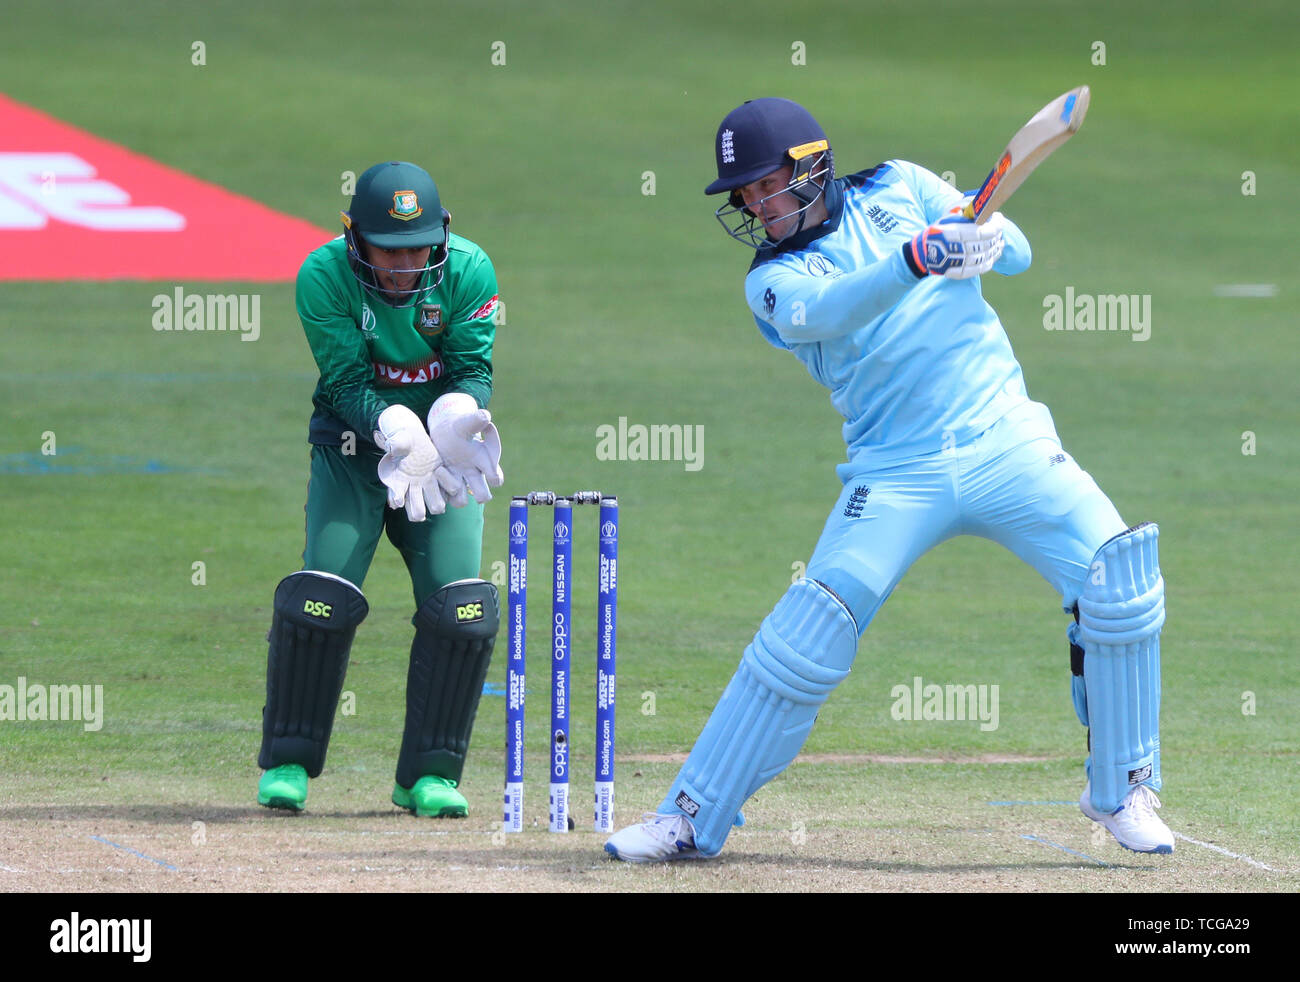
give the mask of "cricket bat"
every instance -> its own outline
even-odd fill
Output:
[[[1082,124],[1089,105],[1090,93],[1088,86],[1084,85],[1066,92],[1042,108],[1014,135],[970,204],[965,207],[963,214],[980,225],[996,212],[1037,166],[1076,132]]]

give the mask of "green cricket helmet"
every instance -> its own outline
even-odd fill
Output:
[[[403,308],[423,303],[441,282],[447,257],[446,247],[450,215],[442,206],[437,188],[431,176],[416,164],[391,161],[372,166],[359,177],[348,211],[341,213],[350,264],[358,281],[369,294],[388,306]],[[427,264],[415,269],[372,265],[361,250],[361,242],[385,250],[431,248]],[[388,291],[379,286],[377,272],[392,274],[418,272],[419,276],[412,289]]]

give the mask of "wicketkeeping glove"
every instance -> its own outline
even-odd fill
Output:
[[[465,393],[447,393],[434,402],[428,417],[428,426],[431,439],[449,470],[461,478],[462,483],[480,504],[491,499],[490,487],[500,487],[505,479],[500,467],[501,443],[499,434],[487,410],[479,409],[473,397]],[[450,494],[447,501],[453,505],[464,504],[464,500],[457,502]]]
[[[442,514],[447,506],[440,486],[456,486],[455,480],[442,463],[437,451],[416,414],[406,406],[392,404],[380,414],[373,441],[385,452],[378,465],[378,477],[388,490],[388,506],[395,509],[404,507],[409,519],[414,522],[424,521],[428,514]]]
[[[960,215],[958,208],[927,228],[912,239],[904,248],[908,250],[914,269],[922,270],[931,275],[941,275],[953,279],[963,279],[989,272],[1001,255],[1004,247],[1003,232],[1004,219],[997,213],[981,225]]]

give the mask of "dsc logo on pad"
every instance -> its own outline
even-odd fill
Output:
[[[311,616],[327,619],[331,617],[332,609],[331,605],[309,599],[305,601],[303,612]]]

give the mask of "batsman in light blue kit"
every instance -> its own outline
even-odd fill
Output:
[[[795,759],[828,695],[848,675],[863,631],[910,566],[926,551],[957,534],[977,535],[1001,544],[1032,566],[1059,592],[1068,615],[1073,707],[1089,735],[1080,809],[1126,848],[1145,853],[1172,853],[1174,836],[1156,813],[1161,785],[1158,722],[1160,695],[1159,638],[1165,615],[1155,523],[1126,524],[1105,494],[1062,446],[1047,407],[1030,399],[1004,327],[980,291],[982,274],[1016,275],[1029,267],[1032,253],[1023,232],[999,213],[981,225],[960,215],[965,197],[927,169],[898,159],[837,179],[829,140],[809,111],[786,99],[762,98],[741,104],[722,121],[715,142],[718,177],[705,192],[729,196],[716,214],[727,233],[755,250],[743,288],[759,332],[771,345],[794,355],[827,390],[842,419],[848,460],[837,469],[843,487],[801,580],[791,586],[762,624],[656,814],[609,837],[605,850],[620,860],[647,861],[717,856],[746,799]]]

